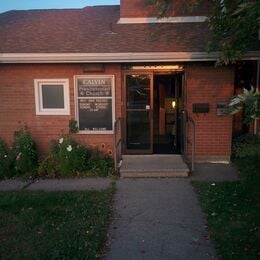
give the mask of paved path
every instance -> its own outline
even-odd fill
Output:
[[[206,228],[206,221],[189,180],[175,179],[140,179],[136,180],[124,179],[117,182],[117,190],[115,199],[114,218],[109,230],[111,241],[110,250],[107,257],[108,260],[133,260],[172,259],[176,260],[181,259],[196,259],[200,260],[207,259],[215,259],[216,256],[215,251],[209,240]]]
[[[111,242],[110,249],[108,253],[107,260],[119,260],[123,259],[130,260],[172,260],[190,260],[217,259],[215,250],[209,238],[206,226],[206,220],[190,182],[192,180],[210,182],[235,181],[239,179],[236,169],[230,164],[196,163],[196,169],[192,176],[186,179],[124,179],[117,181],[117,189],[114,206],[114,218],[109,230]]]
[[[75,178],[71,179],[55,179],[37,180],[33,182],[16,180],[12,180],[0,181],[0,191],[4,191],[27,190],[35,190],[56,191],[74,191],[79,190],[77,191],[90,190],[101,190],[109,187],[113,181],[112,179],[108,178],[78,178],[78,179]]]
[[[209,235],[206,228],[206,221],[190,182],[192,180],[217,182],[215,181],[234,181],[239,179],[236,171],[231,165],[215,164],[197,164],[196,170],[192,176],[186,179],[164,178],[166,179],[121,179],[116,182],[117,191],[115,197],[113,220],[109,228],[110,245],[110,249],[107,256],[107,260],[164,260],[169,259],[197,260],[216,259],[215,249],[209,239]],[[66,190],[82,190],[103,189],[109,187],[112,181],[110,178],[89,178],[87,179],[40,180],[32,183],[13,180],[0,182],[0,191],[15,190],[45,190],[49,191]]]

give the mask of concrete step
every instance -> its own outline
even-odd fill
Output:
[[[122,164],[120,170],[120,176],[123,178],[134,178],[155,177],[188,177],[189,170],[187,165],[184,162],[181,155],[172,155],[174,154],[160,155],[155,154],[153,155],[124,155]]]

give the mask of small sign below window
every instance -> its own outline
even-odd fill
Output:
[[[195,103],[191,106],[193,106],[193,113],[209,113],[209,103]]]

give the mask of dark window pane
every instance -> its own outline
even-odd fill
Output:
[[[150,135],[150,126],[149,111],[131,111],[127,112],[127,148],[130,149],[139,149],[141,150],[145,149],[149,149],[151,144]]]
[[[127,108],[132,109],[145,109],[147,105],[150,105],[150,79],[148,75],[127,75],[126,79],[127,95]]]
[[[64,94],[63,85],[42,85],[42,90],[43,108],[46,109],[60,109],[64,108]]]

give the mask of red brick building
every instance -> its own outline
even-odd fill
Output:
[[[218,53],[207,53],[206,46],[209,36],[206,19],[210,5],[206,4],[199,10],[187,13],[183,1],[177,2],[168,13],[169,18],[157,19],[157,11],[155,7],[146,5],[140,0],[121,0],[121,6],[106,6],[88,7],[81,9],[12,11],[0,14],[0,137],[11,144],[14,131],[26,124],[37,144],[39,151],[43,154],[47,153],[50,140],[58,138],[61,134],[69,132],[69,120],[76,119],[80,131],[72,136],[81,143],[87,145],[94,145],[106,151],[110,149],[114,150],[114,122],[121,117],[122,131],[122,152],[127,154],[177,153],[190,155],[193,130],[191,122],[195,122],[195,152],[197,160],[229,160],[231,152],[232,126],[232,116],[225,114],[225,106],[234,92],[234,67],[214,67]],[[256,50],[248,53],[244,58],[254,64],[260,57],[260,52]]]

